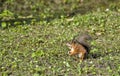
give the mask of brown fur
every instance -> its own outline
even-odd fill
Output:
[[[82,60],[86,57],[85,56],[87,53],[86,49],[81,45],[77,43],[73,43],[68,46],[72,49],[69,51],[69,55],[80,55],[80,60]]]

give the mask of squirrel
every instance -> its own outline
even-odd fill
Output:
[[[65,44],[69,47],[70,51],[69,52],[68,51],[69,55],[76,55],[77,54],[79,56],[81,61],[84,61],[82,60],[86,58],[90,51],[90,45],[88,41],[92,39],[90,35],[86,34],[82,34],[84,35],[80,35],[76,37],[74,37],[71,43],[69,43]]]

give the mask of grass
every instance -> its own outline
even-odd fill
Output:
[[[69,18],[64,17],[64,16],[58,19],[55,19],[49,22],[45,21],[41,21],[31,25],[11,27],[7,29],[0,29],[0,75],[2,76],[6,76],[10,75],[15,76],[23,76],[21,75],[28,76],[79,76],[87,76],[85,75],[92,76],[119,76],[120,74],[120,63],[119,65],[120,59],[120,41],[119,43],[120,37],[120,14],[115,12],[109,12],[111,11],[107,12],[100,12],[92,13],[84,15],[77,15],[73,17]],[[78,59],[77,61],[77,57],[72,56],[72,57],[68,55],[69,48],[65,45],[68,42],[76,35],[80,32],[86,32],[84,31],[88,31],[91,36],[93,37],[93,41],[91,42],[92,48],[91,52],[88,59],[85,60],[81,63]]]

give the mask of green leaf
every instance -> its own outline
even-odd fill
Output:
[[[37,73],[36,73],[32,76],[41,76]]]
[[[2,28],[6,28],[7,26],[5,22],[2,22]]]

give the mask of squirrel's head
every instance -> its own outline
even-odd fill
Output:
[[[70,51],[67,53],[70,55],[74,55],[78,53],[77,50],[76,45],[78,45],[74,42],[70,43],[65,44],[69,47]]]

